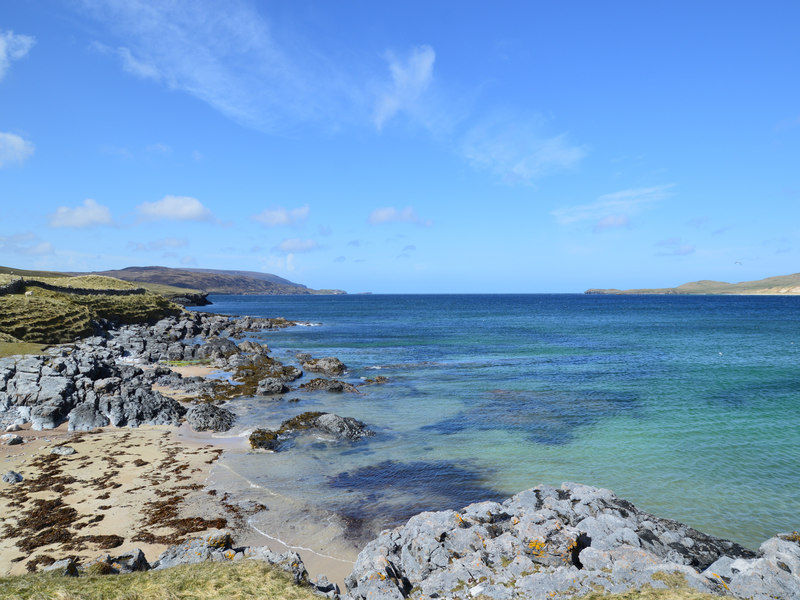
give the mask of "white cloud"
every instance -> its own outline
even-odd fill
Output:
[[[630,227],[630,217],[638,212],[647,205],[668,197],[673,184],[644,188],[629,189],[609,194],[601,195],[595,203],[579,205],[557,209],[551,212],[559,224],[566,225],[588,221],[595,221],[595,232],[616,227]]]
[[[308,205],[289,210],[283,207],[271,209],[266,209],[260,213],[252,217],[252,219],[265,225],[270,227],[274,226],[297,225],[305,221],[310,213],[310,209]]]
[[[82,206],[78,206],[74,208],[63,206],[57,208],[56,212],[49,215],[49,226],[55,228],[85,228],[100,225],[109,225],[113,224],[113,220],[109,208],[96,202],[94,199],[85,199]]]
[[[98,42],[94,46],[107,54],[116,56],[125,71],[135,76],[196,97],[228,117],[249,127],[269,132],[289,130],[299,123],[323,120],[335,124],[343,118],[363,94],[351,75],[332,62],[326,49],[315,47],[315,40],[304,39],[289,27],[275,28],[264,15],[265,6],[245,0],[227,0],[224,4],[211,0],[194,0],[190,5],[180,2],[154,2],[146,0],[84,0],[82,5],[88,13],[99,21],[104,32],[115,40],[115,49]]]
[[[656,246],[664,249],[655,254],[662,256],[674,256],[672,255],[683,256],[693,254],[696,249],[694,245],[684,243],[680,238],[670,238],[656,243]]]
[[[196,258],[192,256],[187,255],[187,256],[182,257],[180,263],[185,266],[193,266],[197,264]]]
[[[414,48],[408,58],[404,62],[391,53],[387,54],[392,81],[378,99],[374,115],[374,122],[376,127],[380,132],[385,122],[401,111],[413,111],[417,103],[430,84],[433,76],[433,67],[435,60],[435,52],[430,46],[425,45]]]
[[[554,172],[575,167],[587,153],[586,147],[571,144],[566,135],[547,136],[542,133],[545,123],[544,119],[533,119],[516,115],[498,114],[474,126],[464,135],[460,145],[462,154],[476,168],[488,169],[500,177],[503,182],[511,184],[516,183],[532,184],[536,180]]]
[[[34,145],[15,134],[0,132],[0,168],[10,163],[22,163],[34,153]]]
[[[369,215],[368,222],[373,225],[389,223],[410,223],[427,227],[432,225],[432,221],[428,220],[424,221],[418,217],[415,211],[412,207],[408,206],[401,210],[393,207],[384,207],[376,209]]]
[[[307,239],[305,240],[297,238],[293,238],[284,240],[273,249],[287,253],[308,252],[318,248],[318,244],[313,240]]]
[[[212,213],[198,200],[192,197],[167,195],[162,200],[155,202],[145,202],[139,205],[137,209],[144,219],[151,220],[203,221],[214,221],[215,219]]]
[[[10,31],[0,31],[0,80],[2,80],[7,72],[11,62],[23,58],[33,46],[36,40],[31,36],[16,34]]]
[[[37,256],[53,254],[54,250],[51,243],[38,241],[37,236],[32,233],[26,233],[24,234],[18,234],[10,236],[0,236],[0,250],[4,253],[10,253],[31,256]]]

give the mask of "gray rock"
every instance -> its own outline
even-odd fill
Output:
[[[175,400],[150,389],[142,388],[136,388],[123,384],[120,388],[120,395],[103,397],[98,400],[98,410],[107,416],[113,426],[119,427],[123,426],[134,427],[141,425],[178,425],[186,409]]]
[[[13,423],[15,424],[8,425],[5,430],[7,432],[16,432],[21,430],[21,428],[19,424]]]
[[[343,417],[330,413],[324,413],[314,420],[314,427],[320,431],[353,441],[366,437],[375,435],[375,432],[369,429],[366,424],[351,417]]]
[[[62,422],[66,412],[70,408],[62,401],[57,404],[38,404],[32,407],[30,413],[31,429],[39,431],[44,430],[54,429]]]
[[[57,446],[50,449],[50,454],[65,456],[71,455],[76,453],[76,451],[73,447],[67,446]]]
[[[333,379],[333,380],[322,378],[315,378],[301,385],[299,388],[305,391],[323,391],[339,393],[343,392],[358,393],[358,390],[352,385],[348,383]]]
[[[2,476],[2,481],[5,483],[13,484],[21,482],[23,480],[23,476],[19,473],[12,470],[10,470]]]
[[[208,533],[201,537],[189,540],[179,545],[170,547],[159,556],[158,560],[151,564],[152,568],[158,570],[184,564],[191,564],[210,561],[232,560],[236,553],[232,548],[232,538],[230,533],[226,531]]]
[[[314,372],[320,372],[332,376],[337,376],[342,374],[346,371],[346,367],[337,357],[324,357],[314,359],[310,358],[307,360],[302,362],[301,365],[304,369]]]
[[[223,358],[227,358],[240,352],[235,342],[227,338],[217,337],[213,337],[206,340],[204,344],[197,350],[197,356],[201,358],[216,359]]]
[[[83,566],[82,570],[87,573],[108,575],[115,574],[125,574],[135,572],[147,571],[151,568],[144,554],[140,549],[136,548],[130,552],[113,557],[107,554],[98,557],[90,561]]]
[[[259,381],[256,392],[259,395],[269,395],[280,394],[288,392],[289,388],[280,378],[270,377]]]
[[[59,572],[59,574],[63,576],[76,577],[79,575],[77,564],[74,558],[67,558],[55,562],[48,566],[41,568],[42,572]]]
[[[9,446],[22,444],[24,441],[22,437],[18,435],[9,433],[4,435],[0,436],[0,440],[2,440],[3,445]],[[19,427],[16,429],[19,430]]]
[[[197,431],[228,431],[234,424],[236,417],[232,411],[207,403],[193,405],[186,414],[186,419],[193,429]]]
[[[85,402],[75,407],[69,414],[69,418],[68,431],[90,431],[96,428],[107,426],[110,422],[108,418],[99,412],[94,402]]]

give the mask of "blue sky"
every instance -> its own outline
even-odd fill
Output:
[[[268,271],[312,287],[379,292],[580,292],[589,287],[665,287],[699,279],[740,281],[800,272],[800,5],[796,2],[459,2],[286,1],[4,0],[0,6],[0,264],[21,268],[85,271],[148,265]]]

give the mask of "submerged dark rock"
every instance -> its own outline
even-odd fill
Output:
[[[348,383],[333,379],[333,380],[322,378],[315,378],[299,386],[303,391],[323,391],[341,393],[339,392],[359,393],[356,387]]]

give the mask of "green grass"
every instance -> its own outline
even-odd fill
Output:
[[[159,363],[169,366],[175,366],[179,367],[186,366],[197,366],[208,365],[211,363],[210,359],[195,359],[191,360],[163,360]]]
[[[307,587],[294,585],[287,574],[260,561],[245,560],[232,563],[211,562],[181,566],[169,569],[124,575],[96,575],[73,578],[47,573],[42,573],[0,578],[0,598],[12,598],[23,600],[230,600],[303,600],[320,599]]]
[[[92,333],[92,320],[105,319],[121,324],[152,322],[172,314],[178,314],[181,309],[164,298],[152,293],[118,296],[103,294],[101,289],[97,294],[82,295],[57,292],[31,287],[32,296],[28,296],[23,293],[0,296],[0,332],[21,341],[45,344],[68,343]],[[118,282],[127,286],[132,284],[125,282]]]
[[[8,342],[0,341],[0,358],[10,356],[19,355],[34,354],[36,355],[43,354],[49,345],[24,342]]]

